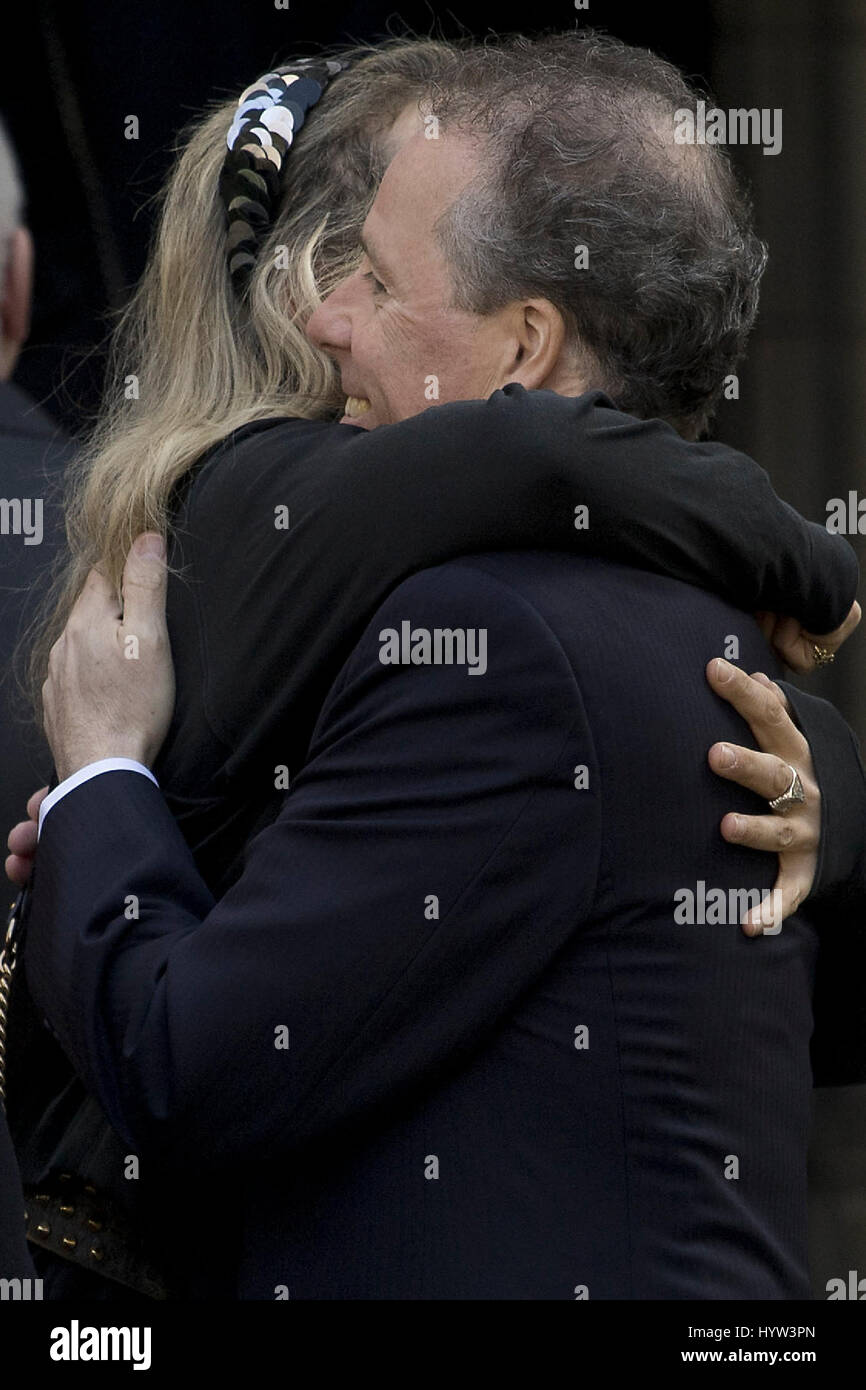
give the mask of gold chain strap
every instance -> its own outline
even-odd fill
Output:
[[[6,1044],[9,1004],[11,987],[17,956],[17,928],[20,917],[21,896],[11,904],[3,947],[0,953],[0,1105],[5,1113],[6,1091]]]

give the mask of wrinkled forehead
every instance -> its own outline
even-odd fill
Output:
[[[422,128],[411,134],[411,121],[402,127],[403,139],[384,175],[365,224],[365,237],[385,253],[389,246],[405,250],[411,245],[432,241],[436,222],[453,203],[477,171],[480,154],[477,143],[464,135],[439,133],[438,138],[430,139]]]

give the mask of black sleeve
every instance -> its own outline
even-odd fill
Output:
[[[254,754],[270,701],[303,723],[306,709],[315,711],[376,607],[406,575],[452,557],[481,550],[548,549],[599,556],[660,572],[718,593],[745,610],[791,612],[815,633],[838,627],[854,600],[859,570],[847,540],[805,520],[776,496],[765,472],[751,459],[718,443],[688,443],[661,420],[640,421],[616,410],[598,390],[574,399],[510,384],[486,400],[450,403],[375,430],[288,420],[218,452],[192,487],[183,559],[196,579],[205,678],[204,711],[216,735],[234,751],[229,775]],[[239,692],[238,670],[252,672],[249,690]]]
[[[855,734],[832,705],[783,682],[800,727],[809,742],[822,797],[822,828],[819,861],[813,890],[804,910],[820,931],[820,942],[814,999],[815,1028],[812,1040],[813,1077],[816,1086],[866,1084],[866,779]]]

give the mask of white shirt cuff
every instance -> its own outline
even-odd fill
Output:
[[[41,833],[44,820],[49,810],[71,790],[95,776],[113,770],[135,771],[144,774],[158,787],[157,780],[148,768],[134,760],[121,757],[113,757],[96,761],[83,767],[71,775],[50,792],[40,805],[38,823],[38,838]]]

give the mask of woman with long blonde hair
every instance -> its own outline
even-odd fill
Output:
[[[808,631],[838,628],[851,604],[853,571],[837,546],[778,501],[758,466],[722,446],[689,443],[662,419],[640,423],[620,414],[599,390],[576,400],[509,387],[483,402],[457,402],[371,432],[336,423],[344,408],[334,366],[303,334],[319,300],[357,265],[359,231],[387,162],[433,90],[458,80],[462,45],[400,40],[276,70],[209,114],[189,138],[168,186],[152,259],[117,332],[104,412],[73,470],[66,509],[69,550],[32,647],[29,673],[37,700],[50,651],[91,568],[99,568],[118,591],[129,545],[144,530],[169,536],[169,626],[177,674],[176,714],[154,772],[211,891],[218,896],[238,877],[249,836],[274,817],[305,756],[321,703],[369,616],[404,575],[450,556],[479,549],[576,548],[665,572],[717,590],[743,607],[778,610],[793,600]],[[159,1174],[134,1184],[124,1181],[124,1146],[58,1052],[27,1075],[19,1042],[18,1079],[10,1074],[10,1113],[28,1192],[61,1203],[75,1185],[84,1213],[98,1200],[114,1235],[114,1253],[94,1264],[87,1239],[63,1250],[32,1221],[31,1239],[54,1294],[113,1296],[119,1283],[151,1298],[184,1290],[183,1248],[193,1239],[207,1249],[209,1223]],[[324,89],[306,104],[276,93],[285,74]],[[594,523],[585,531],[573,524],[576,504],[586,505]],[[230,164],[239,137],[250,159]],[[266,162],[252,149],[254,121]]]

